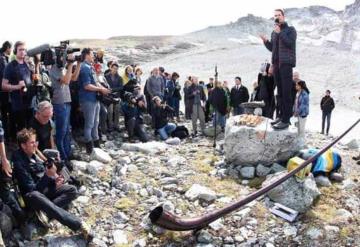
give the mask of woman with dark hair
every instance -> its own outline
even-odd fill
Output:
[[[264,117],[271,118],[272,120],[275,109],[275,99],[274,92],[275,86],[272,67],[269,63],[267,64],[266,65],[265,69],[261,74],[260,72],[258,77],[259,85],[259,99],[263,101],[264,101],[265,105],[262,110],[262,114]]]
[[[298,126],[298,133],[300,137],[305,138],[305,126],[307,117],[309,113],[309,94],[310,92],[306,85],[305,81],[300,80],[296,84],[296,91],[297,91],[295,100],[294,109],[294,117],[298,118],[297,128]]]

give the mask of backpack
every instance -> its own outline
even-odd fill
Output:
[[[181,139],[185,139],[185,138],[189,137],[189,133],[188,129],[184,126],[179,125],[179,126],[176,127],[176,128],[171,134],[172,137],[177,137]]]

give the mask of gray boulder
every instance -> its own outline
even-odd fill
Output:
[[[240,169],[240,173],[242,177],[242,178],[251,179],[255,177],[255,168],[253,167],[243,167]]]
[[[185,197],[191,201],[193,201],[197,199],[200,199],[210,202],[214,201],[217,197],[215,192],[208,188],[200,185],[198,184],[193,184],[189,190],[185,193]]]
[[[314,200],[321,194],[317,187],[313,176],[310,175],[302,181],[298,181],[296,178],[292,177],[268,192],[267,195],[272,201],[282,204],[299,212],[302,213],[306,212],[312,205]],[[271,176],[263,183],[263,187],[268,185],[272,183],[287,173],[284,171]]]
[[[168,146],[166,143],[153,141],[152,142],[142,143],[124,143],[121,147],[122,150],[136,152],[141,152],[147,154],[154,154],[160,152],[167,151],[165,150],[169,147]]]
[[[96,160],[98,161],[106,164],[111,162],[112,159],[110,155],[106,152],[99,148],[93,148],[93,150],[90,157],[92,160]]]
[[[271,172],[271,168],[265,166],[261,164],[259,164],[256,168],[256,174],[258,177],[262,177],[266,176]]]
[[[315,177],[316,184],[321,187],[330,187],[332,184],[328,177],[320,175],[320,176]]]
[[[225,133],[225,142],[224,147],[226,159],[229,162],[239,165],[246,165],[250,164],[255,165],[260,164],[268,164],[280,161],[286,161],[302,148],[302,140],[298,136],[297,129],[291,126],[285,130],[277,131],[272,128],[270,124],[271,120],[266,118],[256,127],[239,126],[237,123],[239,120],[239,116],[230,117],[230,118],[227,122]]]
[[[57,247],[65,247],[63,246],[72,247],[83,247],[87,246],[86,242],[81,236],[77,235],[78,236],[62,237],[50,236],[46,237],[46,241],[48,245],[48,246]]]

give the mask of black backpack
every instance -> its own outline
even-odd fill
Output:
[[[189,137],[189,133],[188,129],[184,126],[179,125],[179,126],[176,127],[176,128],[171,134],[172,137],[177,137],[181,139],[185,139],[185,138]]]

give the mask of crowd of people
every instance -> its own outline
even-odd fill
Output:
[[[296,61],[295,48],[296,30],[286,24],[283,10],[275,10],[275,17],[278,21],[269,41],[265,36],[261,36],[267,49],[273,53],[271,63],[266,63],[261,66],[251,94],[238,75],[233,80],[234,87],[229,88],[228,82],[212,78],[206,83],[195,76],[187,76],[182,89],[179,81],[180,75],[176,72],[168,72],[162,67],[155,67],[146,81],[142,80],[143,70],[137,65],[126,65],[123,74],[119,72],[121,66],[115,61],[105,61],[104,51],[85,48],[81,50],[81,63],[71,53],[63,62],[50,65],[43,64],[39,55],[28,58],[26,44],[20,40],[13,45],[9,42],[3,43],[0,54],[1,109],[0,136],[0,152],[3,174],[1,184],[12,179],[11,186],[18,188],[18,193],[14,193],[8,186],[0,186],[1,201],[10,207],[20,224],[25,224],[30,217],[35,216],[46,225],[48,218],[57,220],[64,225],[75,231],[81,230],[86,237],[91,236],[90,227],[82,220],[67,211],[69,205],[77,196],[77,187],[80,183],[71,174],[73,169],[70,160],[82,158],[73,152],[71,143],[75,138],[75,133],[82,133],[83,137],[79,142],[83,143],[88,154],[95,148],[101,148],[102,136],[126,130],[129,142],[139,141],[146,142],[150,140],[149,128],[144,124],[144,114],[151,115],[151,128],[160,140],[166,140],[179,130],[184,130],[184,126],[179,126],[181,120],[180,101],[184,102],[184,120],[192,120],[192,137],[203,135],[207,123],[220,126],[224,132],[227,118],[230,114],[234,116],[246,113],[242,104],[251,101],[263,101],[262,116],[275,120],[271,123],[277,131],[288,127],[292,116],[297,117],[299,134],[305,138],[305,125],[309,110],[309,90],[297,72],[293,73]],[[331,113],[335,106],[328,89],[326,95],[321,101],[321,108],[323,112],[322,133],[329,133]],[[12,159],[8,160],[6,151],[12,152]],[[124,120],[124,129],[120,125],[121,116]],[[200,121],[200,131],[197,130]]]

